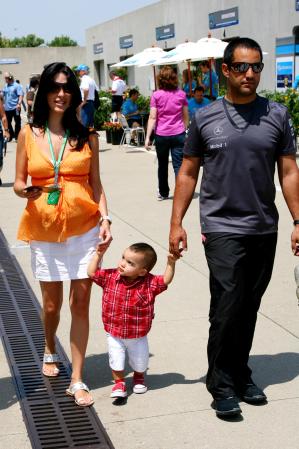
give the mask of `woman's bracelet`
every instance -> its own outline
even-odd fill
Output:
[[[110,216],[106,215],[102,215],[104,216],[101,216],[99,223],[102,224],[103,221],[106,220],[110,223],[108,224],[112,224],[112,218],[111,220]]]

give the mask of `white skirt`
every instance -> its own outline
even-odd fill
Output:
[[[58,243],[54,242],[34,241],[30,241],[31,255],[31,264],[33,273],[36,279],[42,281],[62,281],[88,278],[87,271],[88,264],[95,250],[96,245],[99,241],[99,237],[100,227],[96,226],[82,235],[70,237],[64,242]]]

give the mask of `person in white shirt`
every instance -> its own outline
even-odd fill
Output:
[[[87,65],[81,64],[76,69],[79,74],[81,82],[80,83],[80,88],[82,97],[81,110],[80,114],[81,116],[81,120],[82,124],[86,127],[93,127],[94,121],[95,104],[94,106],[95,92],[98,88],[95,82],[89,75],[89,68]]]
[[[127,87],[126,84],[115,72],[111,71],[109,74],[110,78],[112,81],[112,85],[110,91],[112,94],[112,113],[116,113],[116,116],[119,118],[121,114],[121,108],[123,101],[123,94]]]

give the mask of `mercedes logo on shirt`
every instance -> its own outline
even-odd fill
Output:
[[[216,126],[214,129],[214,134],[217,136],[221,135],[223,132],[224,131],[222,127],[220,126]]]

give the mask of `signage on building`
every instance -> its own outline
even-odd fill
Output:
[[[20,63],[19,59],[11,58],[3,58],[1,59],[0,60],[0,64],[18,64]]]
[[[277,60],[276,63],[277,84],[277,88],[288,88],[292,87],[293,79],[293,61],[291,60],[287,60],[281,61]]]
[[[94,54],[98,54],[103,53],[103,43],[95,43],[97,44],[93,44],[93,52]]]
[[[175,37],[175,29],[174,24],[172,24],[168,25],[159,27],[156,28],[156,41],[168,39]]]
[[[234,7],[226,10],[217,11],[209,14],[209,29],[213,29],[235,25],[239,23],[238,11],[238,7]]]
[[[119,44],[121,49],[124,49],[129,48],[133,46],[133,34],[125,36],[119,38]]]
[[[299,54],[299,45],[296,41],[293,35],[289,37],[281,38],[276,38],[276,55],[277,57],[289,55]]]
[[[295,0],[296,11],[299,11],[299,0]]]

